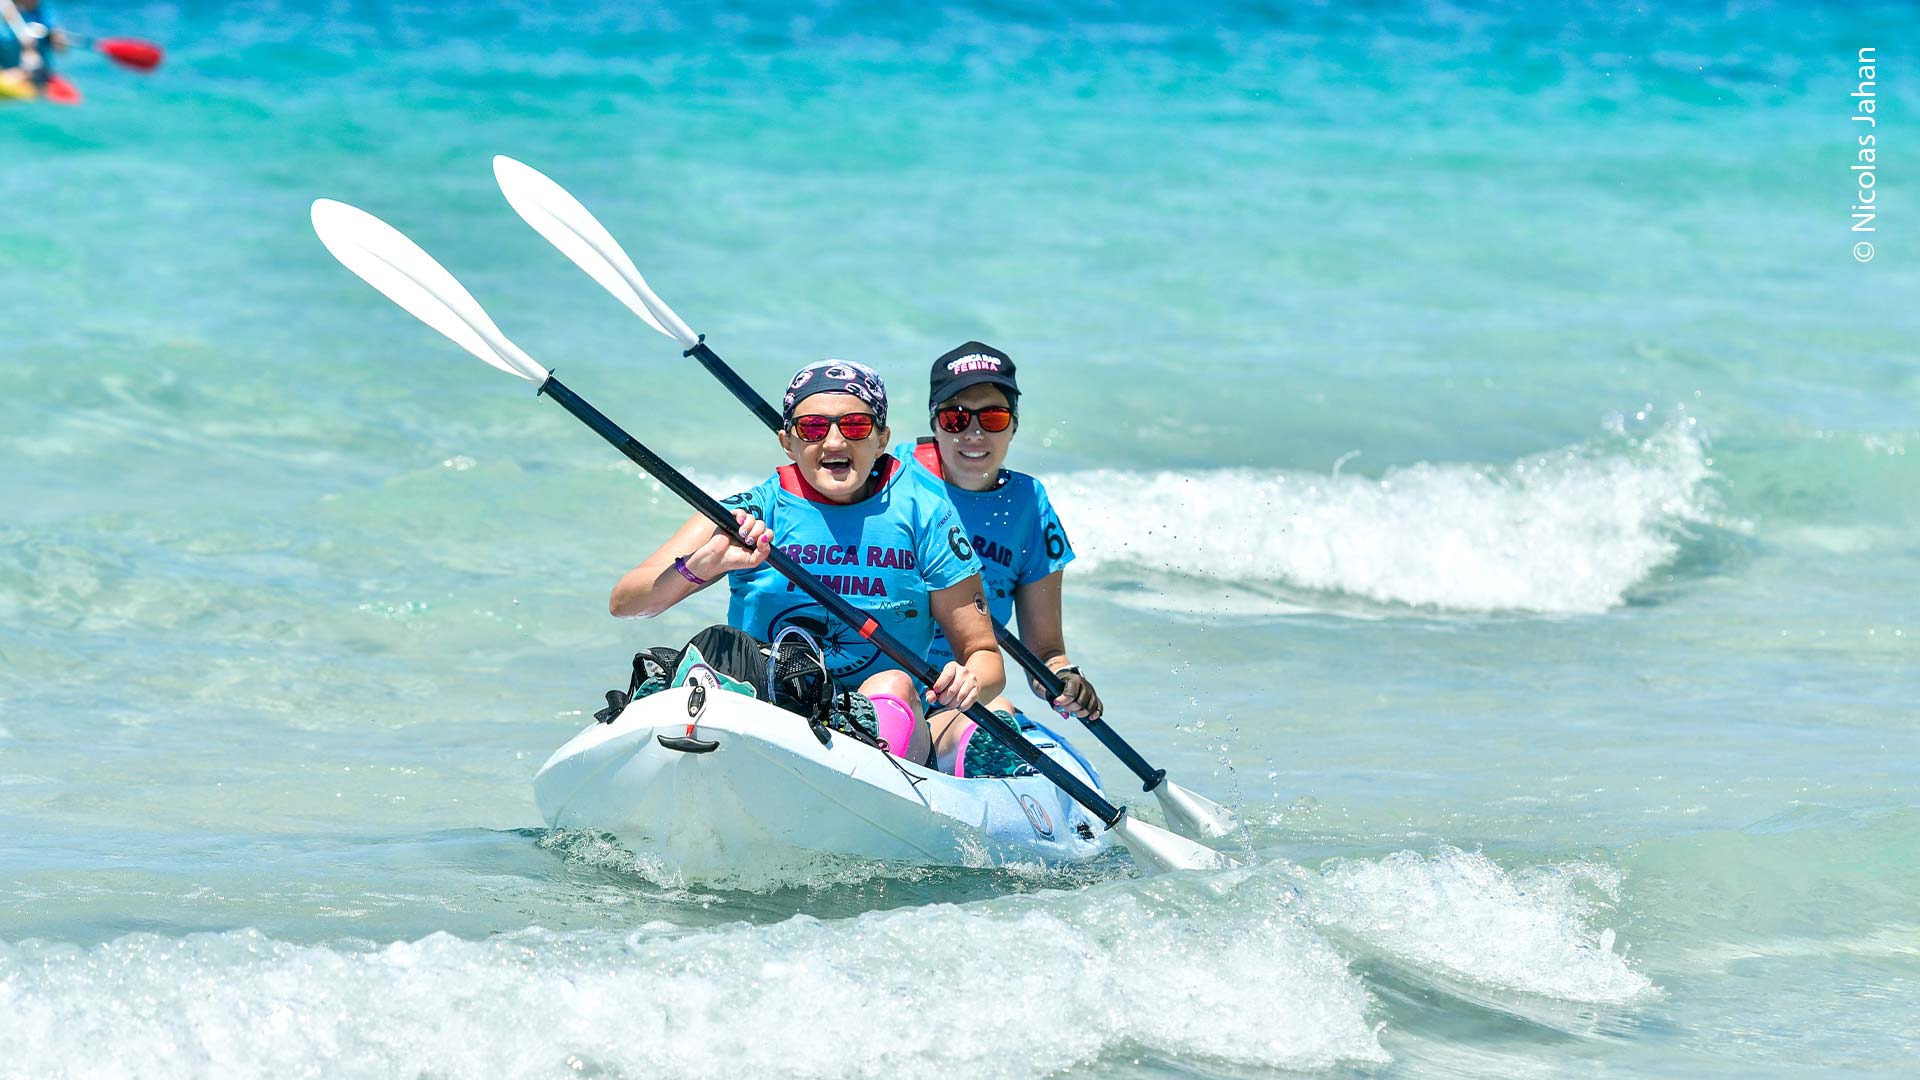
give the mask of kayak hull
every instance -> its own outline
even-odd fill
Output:
[[[608,832],[629,849],[683,878],[704,880],[752,877],[832,858],[932,866],[1057,865],[1097,857],[1111,844],[1103,825],[1043,778],[960,779],[903,761],[843,734],[831,733],[824,746],[802,718],[746,696],[681,686],[633,702],[612,724],[593,724],[556,751],[535,777],[535,800],[550,827]],[[1097,786],[1097,778],[1059,741],[1043,734],[1036,743],[1075,775]],[[669,748],[660,740],[684,737],[692,719],[695,739],[718,744],[705,754]]]

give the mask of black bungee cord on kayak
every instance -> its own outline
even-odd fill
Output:
[[[692,652],[699,664],[749,686],[754,697],[803,719],[822,746],[829,746],[835,732],[882,753],[914,789],[926,778],[904,770],[884,739],[864,729],[852,701],[859,695],[842,687],[832,678],[816,640],[799,626],[784,627],[772,643],[760,642],[724,623],[699,632],[683,648],[655,647],[635,652],[628,689],[605,691],[606,706],[593,714],[597,723],[613,724],[632,703],[668,688]],[[690,723],[683,736],[659,736],[657,741],[665,748],[693,754],[711,753],[719,744],[695,738],[696,723]],[[705,700],[689,704],[690,717],[696,717]],[[742,649],[757,654],[750,662],[739,658]],[[695,693],[703,692],[703,685],[695,683]],[[930,767],[929,760],[915,763]]]
[[[852,707],[853,692],[840,687],[827,668],[824,657],[815,639],[799,626],[786,626],[769,642],[766,683],[769,702],[784,708],[783,700],[808,707],[804,716],[812,732],[823,746],[830,745],[832,734],[837,732],[880,752],[916,792],[923,779],[904,769],[884,738],[866,732],[854,718]],[[837,699],[840,704],[837,724],[833,705]]]

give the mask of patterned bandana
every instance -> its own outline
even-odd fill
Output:
[[[819,393],[845,393],[856,397],[871,409],[879,426],[887,427],[887,397],[883,381],[873,369],[859,363],[836,359],[828,359],[809,364],[796,373],[783,397],[783,423],[790,424],[796,414],[796,407],[806,398]]]

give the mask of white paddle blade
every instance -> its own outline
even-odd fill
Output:
[[[549,372],[508,341],[466,289],[434,259],[396,229],[365,211],[333,200],[315,200],[311,213],[314,228],[324,246],[338,261],[405,310],[476,357],[501,370],[539,384],[547,379]]]
[[[538,232],[624,305],[660,333],[673,338],[689,349],[698,343],[698,336],[653,292],[621,246],[583,204],[552,179],[528,165],[503,155],[494,157],[494,171],[501,190],[515,211]]]
[[[1170,826],[1181,835],[1196,839],[1218,839],[1230,835],[1238,825],[1237,820],[1232,811],[1171,781],[1163,779],[1154,792]]]
[[[1147,872],[1224,869],[1235,864],[1234,860],[1215,850],[1145,822],[1135,820],[1123,810],[1120,819],[1110,828],[1125,844],[1137,863]]]

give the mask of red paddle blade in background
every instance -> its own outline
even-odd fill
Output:
[[[140,70],[152,70],[160,64],[163,58],[163,50],[156,44],[144,40],[115,38],[99,40],[96,45],[98,52],[125,66]]]

